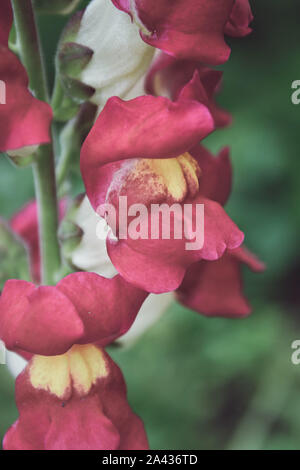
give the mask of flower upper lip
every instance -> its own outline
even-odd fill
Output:
[[[112,0],[115,6],[130,15],[141,28],[141,36],[145,42],[164,51],[177,58],[195,59],[207,64],[218,65],[228,60],[230,53],[230,47],[225,43],[224,34],[243,36],[252,31],[248,26],[252,19],[251,9],[247,0],[224,0],[217,2],[202,0],[173,0],[172,5],[166,0],[142,0]]]

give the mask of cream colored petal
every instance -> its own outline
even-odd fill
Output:
[[[146,72],[154,56],[155,49],[144,42],[139,35],[139,29],[130,19],[128,15],[114,7],[111,1],[105,0],[93,0],[88,6],[82,19],[76,42],[92,49],[94,54],[90,62],[84,69],[81,75],[81,80],[86,84],[96,89],[95,93],[91,100],[101,108],[111,96],[117,96],[124,98]]]

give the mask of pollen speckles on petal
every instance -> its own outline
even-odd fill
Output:
[[[95,346],[91,345],[82,346],[76,345],[71,348],[65,355],[49,357],[43,356],[35,356],[30,367],[30,380],[33,387],[39,389],[44,390],[55,395],[59,398],[70,398],[73,389],[80,395],[87,395],[92,387],[96,383],[98,379],[106,377],[108,374],[107,366],[102,351]]]
[[[179,203],[184,201],[186,197],[195,197],[199,190],[199,179],[201,175],[201,170],[197,162],[190,154],[186,152],[178,157],[165,159],[142,159],[124,163],[123,167],[115,175],[114,180],[110,187],[108,199],[113,202],[113,196],[132,193],[139,203],[143,203],[147,205],[148,202],[157,203],[166,201],[170,203]]]

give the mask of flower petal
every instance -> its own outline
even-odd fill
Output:
[[[116,450],[119,448],[120,436],[118,431],[110,420],[105,416],[101,410],[101,404],[97,396],[93,396],[86,399],[79,405],[77,401],[73,400],[63,410],[57,406],[53,411],[52,416],[52,421],[46,436],[45,437],[45,448],[48,450]]]
[[[187,250],[186,244],[195,241],[195,237],[185,234],[180,239],[176,239],[172,230],[169,239],[163,239],[162,230],[159,231],[159,239],[152,239],[150,235],[147,239],[136,239],[114,240],[108,237],[107,242],[108,253],[112,262],[120,274],[129,282],[149,292],[160,293],[171,291],[178,288],[183,279],[186,268],[195,261],[200,259],[215,260],[221,257],[226,249],[235,249],[242,243],[244,236],[227,215],[221,206],[217,203],[198,196],[192,203],[192,221],[188,221],[187,231],[196,225],[196,204],[204,204],[204,242],[203,247]],[[176,219],[183,216],[175,213],[173,220],[174,227],[178,224],[182,224],[182,219]],[[151,214],[148,214],[148,227],[151,227]],[[199,227],[196,233],[200,233]]]
[[[0,141],[0,151],[2,152],[32,145],[48,143],[50,140],[50,125],[52,118],[52,112],[51,107],[46,103],[38,100],[28,91],[28,81],[25,69],[21,64],[18,59],[7,47],[0,45],[0,53],[1,57],[0,66],[0,73],[3,95],[5,103],[0,102],[0,126],[1,130]]]
[[[113,0],[114,4],[120,9],[130,14],[143,29],[141,35],[145,42],[166,52],[178,58],[189,58],[216,65],[224,62],[229,58],[230,50],[224,40],[224,27],[230,16],[233,5],[233,0],[173,0],[170,4],[170,0],[135,0],[129,4],[127,0]]]
[[[137,450],[148,449],[148,442],[143,424],[139,417],[134,414],[128,403],[126,385],[120,369],[104,351],[92,345],[87,345],[84,349],[86,355],[82,368],[89,371],[97,372],[97,364],[93,364],[93,355],[89,355],[89,351],[98,351],[96,356],[100,355],[104,360],[106,373],[96,381],[83,397],[77,394],[73,382],[65,374],[61,375],[60,364],[66,369],[66,374],[72,370],[72,365],[69,357],[61,356],[55,358],[39,357],[35,356],[18,378],[16,382],[16,401],[19,413],[19,418],[6,434],[3,444],[4,450]],[[64,389],[65,378],[70,386],[69,394],[62,398],[58,396],[44,386],[50,380],[51,385],[57,384],[59,388]],[[44,366],[40,372],[38,383],[34,380],[33,371],[34,365],[40,358],[45,366],[50,359],[50,371]],[[80,368],[77,363],[72,373],[78,374]],[[58,369],[51,366],[53,359],[58,365]],[[75,351],[79,351],[83,347],[77,346]]]
[[[230,17],[225,27],[225,33],[233,37],[243,37],[249,34],[252,30],[248,25],[253,21],[253,17],[250,5],[248,0],[236,0],[233,7]]]
[[[205,106],[194,101],[181,101],[174,103],[165,98],[148,96],[144,96],[125,102],[114,96],[109,100],[84,143],[81,152],[81,170],[89,199],[95,211],[100,204],[105,202],[103,195],[99,195],[99,182],[103,170],[102,166],[111,162],[115,162],[126,159],[141,158],[169,158],[176,157],[187,151],[194,146],[214,129],[213,119]],[[107,167],[108,174],[112,174],[112,169]],[[106,187],[111,183],[107,181]]]
[[[262,272],[265,266],[253,255],[243,247],[240,247],[235,250],[228,250],[221,259],[213,262],[203,261],[196,263],[189,268],[182,284],[176,293],[179,301],[184,305],[191,309],[208,316],[220,316],[237,318],[246,316],[250,314],[251,308],[243,293],[243,287],[241,267],[243,262],[255,272]]]
[[[216,128],[226,126],[231,123],[231,117],[228,112],[218,107],[215,101],[215,94],[219,91],[222,79],[222,72],[211,69],[205,66],[201,62],[190,60],[178,60],[162,52],[153,63],[146,77],[145,86],[147,92],[154,95],[163,95],[168,97],[173,100],[177,100],[178,98],[195,100],[207,106],[213,116]]]
[[[1,5],[0,27],[0,44],[6,46],[8,45],[8,39],[11,27],[12,26],[13,16],[11,5],[11,1],[9,0],[2,0]]]
[[[5,343],[7,348],[13,350],[19,349],[44,355],[62,354],[81,338],[83,334],[83,326],[81,321],[75,308],[69,299],[54,287],[50,286],[44,286],[36,288],[33,284],[24,281],[12,280],[8,280],[5,285],[0,300],[0,335]]]
[[[65,295],[76,307],[76,309],[84,325],[84,333],[79,341],[81,344],[95,342],[102,346],[105,346],[126,332],[130,327],[134,321],[141,306],[148,294],[128,283],[118,275],[111,279],[107,279],[92,273],[73,273],[61,280],[57,285],[57,289]]]
[[[198,144],[190,153],[198,162],[202,172],[202,176],[200,180],[200,186],[199,190],[204,197],[217,201],[223,206],[225,205],[231,192],[232,182],[232,169],[229,154],[229,148],[227,147],[221,150],[217,157],[213,156],[209,151],[202,146]]]

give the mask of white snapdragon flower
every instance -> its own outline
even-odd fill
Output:
[[[94,52],[90,62],[84,67],[79,78],[85,84],[96,89],[95,93],[90,100],[102,108],[111,96],[118,96],[125,99],[147,70],[154,56],[155,48],[148,45],[141,39],[138,28],[130,19],[128,15],[117,9],[109,0],[93,0],[86,9],[82,18],[79,30],[76,37],[76,43],[89,48]]]

